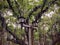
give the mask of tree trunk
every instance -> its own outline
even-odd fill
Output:
[[[29,45],[33,45],[33,30],[31,29],[29,29]]]
[[[38,45],[40,45],[40,40],[41,42],[40,37],[40,33],[39,36]]]
[[[3,29],[4,30],[0,30],[0,45],[7,45],[7,34],[5,30]]]
[[[0,45],[2,45],[2,30],[0,30]]]
[[[26,28],[25,26],[25,38],[24,36],[25,40],[24,40],[27,45],[29,44],[29,28]]]
[[[3,41],[2,40],[3,45],[7,45],[7,33],[4,27],[3,30],[2,39]]]

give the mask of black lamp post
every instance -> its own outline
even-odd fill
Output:
[[[19,19],[19,24],[21,24],[21,30],[23,26],[23,25],[25,22],[25,18],[21,16],[22,17],[17,18]]]

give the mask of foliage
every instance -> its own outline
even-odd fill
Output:
[[[49,35],[47,33],[51,33],[51,32],[48,32],[54,28],[52,28],[53,24],[55,24],[57,21],[57,29],[59,33],[60,29],[60,0],[56,1],[56,3],[51,5],[52,6],[49,6],[48,10],[45,12],[44,13],[40,11],[43,10],[44,10],[47,6],[48,8],[48,3],[53,0],[46,0],[46,3],[44,7],[43,8],[42,10],[42,8],[38,8],[38,9],[34,11],[34,9],[35,7],[41,5],[39,6],[43,6],[44,3],[44,0],[10,0],[10,2],[12,6],[13,10],[12,10],[7,1],[8,0],[3,0],[5,1],[1,0],[0,3],[0,11],[3,12],[3,16],[6,20],[6,22],[8,26],[11,30],[11,31],[17,35],[17,37],[22,38],[20,37],[24,37],[25,33],[25,29],[23,29],[25,28],[21,29],[21,25],[17,24],[19,23],[18,20],[19,22],[18,17],[22,16],[26,19],[29,18],[29,22],[32,26],[32,22],[35,21],[36,16],[38,16],[38,13],[42,13],[44,14],[41,14],[41,18],[40,16],[38,25],[37,29],[38,28],[36,33],[35,31],[34,34],[34,39],[37,40],[39,39],[39,35],[44,35],[42,34],[46,35],[47,34],[48,36],[46,37],[48,37],[47,40],[50,40],[50,35],[52,34]],[[29,17],[30,12],[34,12],[32,13]],[[1,30],[1,26],[0,24],[0,28]],[[10,14],[11,14],[11,15],[10,16]],[[1,23],[1,22],[0,21],[0,23]],[[41,38],[41,37],[40,36],[40,38]]]

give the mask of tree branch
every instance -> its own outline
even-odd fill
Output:
[[[21,18],[22,14],[20,14],[24,12],[21,10],[19,5],[16,0],[14,0],[17,8]]]
[[[43,5],[39,5],[33,8],[32,11],[31,10],[26,20],[28,20],[32,14],[33,12],[37,11],[37,9],[41,8],[41,11],[45,5],[45,4],[47,0],[44,0],[43,3]]]
[[[42,14],[48,10],[50,6],[56,2],[58,0],[52,0],[54,1],[49,2],[47,7],[45,9],[38,13],[36,17],[35,16],[35,21],[32,22],[37,22],[39,18],[40,20],[42,15]]]
[[[42,11],[47,1],[48,0],[43,0],[43,6],[42,4],[41,11]]]
[[[35,7],[32,9],[32,12],[31,10],[26,20],[29,19],[33,12],[38,11],[36,10],[42,7],[43,6],[39,5]]]
[[[11,10],[15,13],[15,12],[11,4],[10,0],[7,0],[9,6]]]

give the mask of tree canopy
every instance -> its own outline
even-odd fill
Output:
[[[22,45],[36,45],[34,44],[39,45],[59,45],[60,39],[59,35],[60,37],[60,0],[0,0],[0,30],[3,30],[1,32],[3,31],[4,34],[3,35],[6,33],[7,33],[5,36],[7,38],[3,38],[2,37],[4,36],[1,36],[3,34],[0,34],[1,38],[3,39],[1,40],[5,39],[4,40],[2,43],[0,41],[1,45],[2,45],[3,42],[6,41],[7,42],[8,41],[16,43],[16,44],[11,43],[13,44],[10,45],[17,45],[17,44]],[[10,44],[6,44],[4,43],[3,45],[9,45]]]

